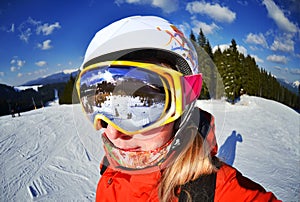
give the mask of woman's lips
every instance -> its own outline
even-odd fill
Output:
[[[122,150],[126,152],[134,152],[141,151],[141,147],[135,147],[133,148],[119,148]]]
[[[122,144],[118,143],[120,144],[115,144],[114,146],[123,151],[128,152],[133,152],[142,151],[141,146],[132,146],[134,147],[127,145],[126,147],[126,144],[120,143]],[[125,141],[131,140],[129,139],[132,139],[132,136],[124,135],[119,138],[122,139],[122,143],[125,139]],[[109,138],[108,138],[106,133],[104,132],[103,134],[110,142]]]

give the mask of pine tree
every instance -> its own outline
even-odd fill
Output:
[[[199,99],[210,99],[211,98],[209,92],[209,91],[205,82],[203,82],[201,92]]]
[[[198,40],[197,41],[200,47],[204,48],[206,44],[207,43],[206,38],[202,30],[203,29],[200,29],[199,36],[198,35]]]
[[[208,98],[218,99],[222,97],[224,93],[224,90],[222,80],[219,74],[217,74],[218,72],[217,68],[212,60],[203,48],[198,45],[197,43],[192,41],[192,43],[194,46],[197,52],[198,57],[198,61],[199,71],[202,73],[203,81],[205,84],[202,89],[203,90],[201,94],[206,93],[205,91],[207,87],[208,93],[203,97],[210,97]]]
[[[235,53],[238,52],[237,49],[237,45],[235,40],[233,39],[232,39],[230,47],[230,50]]]
[[[207,41],[204,47],[204,49],[210,57],[212,60],[213,58],[213,53],[212,48],[208,39],[207,40]]]
[[[191,40],[195,42],[196,42],[196,38],[193,32],[194,31],[191,31],[190,36],[190,40]]]
[[[226,96],[225,91],[224,81],[223,77],[224,73],[224,56],[219,46],[218,48],[213,55],[213,61],[216,66],[216,72],[217,90],[217,97],[220,98]]]
[[[69,80],[66,84],[63,92],[61,97],[59,99],[59,103],[62,104],[67,104],[78,103],[79,101],[79,99],[77,95],[75,88],[74,90],[75,84],[75,78],[71,77],[73,76],[71,75]]]

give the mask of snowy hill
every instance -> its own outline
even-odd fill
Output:
[[[42,87],[42,85],[36,85],[32,86],[18,86],[13,88],[17,91],[21,91],[29,89],[34,89],[32,90],[38,91],[38,88]]]
[[[0,196],[0,201],[94,201],[95,191],[99,177],[99,162],[103,154],[98,133],[94,132],[90,126],[81,121],[81,109],[79,105],[53,105],[48,107],[24,113],[19,117],[14,118],[7,116],[0,117],[0,153],[1,157],[0,166],[1,181]],[[299,143],[300,144],[299,114],[286,106],[276,102],[256,97],[243,96],[235,106],[219,100],[199,101],[198,105],[215,115],[217,140],[219,145],[219,156],[227,162],[233,165],[246,176],[260,183],[268,190],[272,191],[276,196],[284,201],[298,201],[300,189],[300,173],[299,169],[300,159]],[[79,137],[83,137],[90,140],[90,144],[82,145]],[[83,132],[85,136],[77,136]],[[97,150],[97,155],[92,154]]]
[[[73,76],[71,77],[76,77],[79,71],[78,69],[73,69],[71,70],[66,70],[62,71],[46,76],[30,81],[29,81],[22,85],[23,86],[41,85],[51,84],[58,83],[65,83],[69,80],[71,75]]]

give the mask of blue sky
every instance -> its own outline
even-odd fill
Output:
[[[64,0],[60,1],[46,0],[30,0],[24,1],[0,0],[0,83],[17,86],[27,81],[63,70],[78,68],[81,64],[86,49],[91,39],[98,30],[121,18],[133,15],[154,15],[166,18],[189,35],[192,29],[197,36],[201,27],[213,47],[227,47],[234,38],[239,46],[239,50],[254,57],[259,67],[266,69],[278,78],[282,78],[290,82],[300,79],[300,0],[236,0],[211,1],[205,0],[196,1],[180,0],[98,0]]]

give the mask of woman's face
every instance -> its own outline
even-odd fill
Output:
[[[124,134],[109,125],[107,127],[105,130],[105,134],[110,141],[117,147],[123,150],[128,151],[147,151],[156,149],[162,146],[166,143],[172,138],[174,122],[165,125],[151,130],[149,131],[131,136]]]

